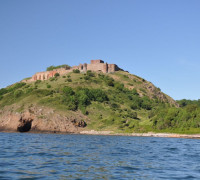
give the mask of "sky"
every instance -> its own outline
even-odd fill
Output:
[[[67,64],[71,66],[83,63],[90,63],[90,59],[101,59],[110,64],[115,63],[120,67],[151,82],[157,87],[176,100],[183,99],[200,99],[200,33],[200,0],[16,0],[0,0],[0,88],[3,88],[41,71],[45,71],[47,66],[56,65]]]

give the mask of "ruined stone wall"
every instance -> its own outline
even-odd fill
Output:
[[[97,64],[104,63],[104,61],[99,59],[100,60],[91,60],[91,64]]]
[[[99,63],[101,64],[88,64],[87,66],[87,70],[89,70],[97,72],[101,71],[105,73],[106,73],[105,68],[105,64],[103,63]]]
[[[83,63],[85,64],[79,64],[78,66],[74,66],[71,68],[66,70],[65,68],[53,69],[55,70],[51,71],[39,72],[32,76],[32,78],[28,81],[30,82],[38,80],[47,80],[52,77],[54,77],[55,74],[58,73],[61,75],[63,75],[73,71],[75,69],[79,69],[81,73],[82,72],[87,72],[87,70],[89,70],[97,72],[110,73],[121,70],[116,64],[108,64],[103,62],[105,61],[99,60],[91,60],[91,63],[89,64]]]
[[[58,68],[60,69],[56,69],[52,71],[39,72],[32,76],[32,79],[30,79],[30,82],[38,80],[47,80],[52,77],[54,77],[56,73],[60,73],[58,74],[63,75],[72,71],[71,69],[67,70],[64,68]]]

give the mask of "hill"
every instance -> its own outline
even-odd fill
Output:
[[[198,107],[188,107],[180,108],[178,103],[167,95],[162,93],[160,89],[156,87],[150,82],[142,78],[123,71],[119,71],[112,73],[107,73],[87,71],[82,73],[77,69],[62,76],[58,73],[47,80],[42,81],[40,80],[29,82],[22,81],[0,90],[0,129],[5,131],[34,132],[51,132],[74,133],[78,133],[83,130],[98,130],[102,131],[109,130],[126,133],[137,132],[177,132],[182,133],[199,132]]]

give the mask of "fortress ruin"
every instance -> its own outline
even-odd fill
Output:
[[[39,72],[33,75],[31,79],[29,81],[43,80],[47,80],[52,77],[54,77],[56,73],[59,73],[61,75],[68,74],[66,73],[72,72],[76,69],[80,70],[80,72],[87,72],[88,70],[96,72],[108,73],[112,73],[116,71],[122,70],[115,64],[108,64],[103,62],[105,61],[101,60],[91,60],[91,63],[89,64],[83,63],[85,64],[79,64],[78,66],[74,66],[68,69],[66,68],[61,68],[55,69],[51,71]]]

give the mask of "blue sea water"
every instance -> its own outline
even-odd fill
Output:
[[[75,179],[147,179],[200,179],[200,140],[196,139],[162,138],[148,137],[105,136],[81,135],[42,134],[20,133],[0,133],[0,179]]]

